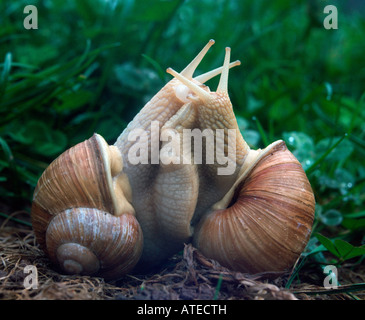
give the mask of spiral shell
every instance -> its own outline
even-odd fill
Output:
[[[194,244],[204,254],[208,257],[216,260],[225,266],[238,271],[251,273],[270,272],[281,272],[293,266],[295,262],[304,249],[309,239],[313,222],[315,201],[311,187],[301,165],[287,148],[284,142],[280,141],[269,147],[259,161],[245,173],[243,179],[235,188],[233,196],[227,208],[213,210],[203,217],[195,231]]]
[[[63,272],[69,273],[102,275],[106,278],[116,278],[121,276],[132,269],[139,259],[142,251],[143,238],[141,229],[134,215],[134,209],[130,203],[131,191],[127,177],[122,172],[123,165],[121,156],[117,148],[108,145],[102,137],[98,134],[66,151],[50,164],[41,177],[34,192],[32,211],[32,224],[38,242],[43,250],[49,255],[52,262],[60,267]]]

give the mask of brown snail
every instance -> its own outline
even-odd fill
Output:
[[[157,264],[183,248],[183,244],[191,241],[204,254],[235,270],[247,272],[283,271],[291,267],[303,250],[309,238],[314,215],[314,196],[308,180],[300,164],[280,140],[261,150],[252,150],[244,140],[239,130],[228,94],[228,70],[240,62],[230,63],[230,49],[227,48],[223,67],[194,78],[193,73],[214,42],[212,39],[180,74],[171,69],[166,71],[174,76],[141,110],[122,133],[113,146],[108,146],[101,136],[96,135],[68,150],[53,162],[42,175],[35,190],[32,211],[32,222],[38,241],[53,262],[66,272],[97,275],[112,279],[117,278],[134,269],[140,270]],[[202,83],[221,73],[220,81],[215,93]],[[190,133],[200,133],[200,145],[190,145],[197,138]]]

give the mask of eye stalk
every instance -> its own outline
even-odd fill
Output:
[[[183,73],[179,73],[172,69],[173,68],[169,68],[165,71],[170,74],[180,81],[200,98],[205,104],[210,104],[213,98],[209,92],[203,89],[198,85],[194,82],[186,77],[185,77]],[[223,66],[221,70],[221,75],[217,89],[216,93],[223,95],[228,95],[228,78],[230,66],[235,66],[240,65],[239,61],[233,62],[235,63],[230,64],[230,56],[231,48],[227,47]],[[199,79],[206,80],[204,76]]]
[[[212,38],[201,51],[189,64],[181,73],[183,76],[189,79],[191,79],[196,69],[200,63],[211,47],[215,42]]]

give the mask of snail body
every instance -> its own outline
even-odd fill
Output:
[[[99,275],[109,279],[116,279],[133,270],[142,270],[157,265],[183,248],[184,243],[192,242],[205,255],[232,269],[247,272],[283,271],[291,267],[303,250],[309,238],[314,215],[314,196],[308,180],[300,164],[280,140],[261,150],[251,150],[241,135],[228,94],[228,72],[238,61],[230,63],[230,49],[227,47],[223,66],[197,77],[192,77],[196,68],[215,41],[211,40],[188,66],[180,74],[170,68],[166,71],[174,76],[140,111],[121,134],[114,145],[109,146],[102,137],[97,134],[63,153],[48,167],[39,180],[33,198],[32,221],[37,240],[52,262],[67,273]],[[182,138],[188,130],[207,133],[199,148]],[[218,89],[214,93],[203,83],[221,73]],[[214,156],[202,154],[201,148],[213,150]],[[147,155],[147,162],[141,162],[138,157]],[[197,158],[202,160],[197,163],[193,162]]]

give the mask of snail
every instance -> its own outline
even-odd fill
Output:
[[[314,214],[315,199],[309,182],[301,165],[280,139],[261,150],[252,150],[241,135],[228,93],[228,79],[229,69],[240,64],[239,60],[230,64],[230,48],[226,48],[223,66],[194,78],[194,72],[215,41],[210,40],[191,63],[179,73],[168,67],[167,71],[173,77],[140,111],[122,132],[113,146],[109,144],[98,134],[66,151],[50,164],[40,178],[34,192],[32,208],[32,222],[37,241],[53,263],[66,273],[95,275],[110,279],[118,279],[128,272],[143,270],[160,264],[167,258],[183,248],[184,243],[192,242],[203,254],[234,270],[245,272],[285,271],[295,263],[310,237]],[[217,91],[212,91],[203,83],[221,73]],[[200,144],[190,145],[198,139],[185,133],[200,133]]]

